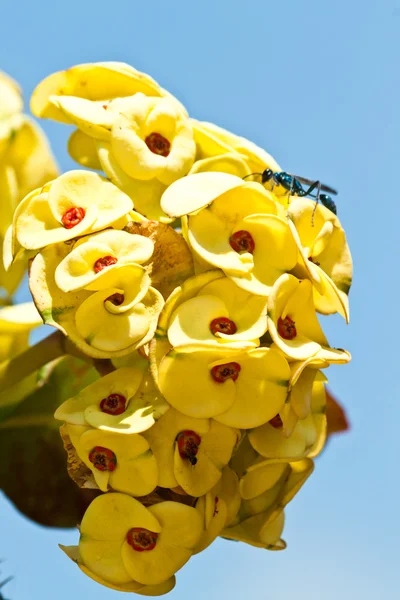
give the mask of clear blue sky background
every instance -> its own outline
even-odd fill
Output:
[[[399,454],[398,307],[400,113],[399,109],[399,52],[400,0],[336,0],[330,3],[319,0],[283,0],[279,3],[266,0],[206,0],[196,3],[186,1],[84,0],[23,2],[16,0],[1,5],[0,67],[21,82],[27,98],[44,75],[84,61],[123,60],[152,75],[185,103],[192,116],[216,123],[252,139],[272,153],[286,170],[320,180],[339,188],[338,213],[347,232],[355,264],[355,278],[351,296],[352,321],[349,328],[336,316],[322,322],[332,345],[348,348],[354,356],[350,366],[329,368],[330,385],[346,406],[352,422],[352,433],[334,439],[318,462],[315,474],[288,509],[285,536],[289,549],[276,554],[221,540],[188,564],[178,576],[178,585],[169,598],[194,600],[248,597],[279,600],[369,600],[398,598],[399,523],[398,496],[400,489],[397,458]],[[7,597],[16,600],[116,599],[119,595],[86,579],[59,551],[56,543],[72,544],[79,538],[76,531],[45,530],[25,520],[0,496],[0,557],[7,557],[6,571],[15,575],[15,581],[7,587]],[[45,128],[63,170],[75,167],[66,152],[67,127],[44,121]]]

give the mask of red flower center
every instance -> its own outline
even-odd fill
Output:
[[[220,365],[214,366],[211,370],[211,374],[214,380],[219,383],[223,383],[228,379],[232,379],[233,381],[237,380],[242,366],[235,362],[231,362]]]
[[[249,232],[244,230],[240,230],[231,235],[229,241],[230,245],[235,251],[239,253],[243,253],[247,252],[253,254],[255,248],[255,244],[254,240]]]
[[[237,329],[236,325],[233,321],[226,317],[220,317],[211,321],[210,326],[211,331],[214,335],[218,332],[223,333],[228,335],[232,335],[236,333]]]
[[[121,306],[119,305],[123,304],[125,298],[123,293],[114,293],[105,300],[108,301],[112,303],[112,304],[116,306]]]
[[[277,327],[279,335],[283,338],[287,340],[291,340],[295,338],[297,334],[295,323],[289,316],[286,316],[285,319],[279,318],[278,321],[278,327]]]
[[[219,499],[216,495],[215,500],[214,509],[213,516],[214,516],[219,513],[218,508]]]
[[[145,551],[149,551],[155,548],[157,540],[159,534],[144,528],[133,528],[128,531],[126,538],[129,545],[136,551],[141,552]]]
[[[102,257],[95,261],[94,266],[93,266],[95,273],[99,273],[101,271],[105,268],[112,265],[117,264],[118,260],[116,257],[109,255]]]
[[[100,401],[100,407],[101,411],[107,414],[113,415],[117,415],[121,414],[125,411],[126,407],[126,398],[122,395],[115,393],[110,395]]]
[[[110,450],[106,448],[99,446],[95,446],[89,454],[89,460],[93,463],[94,467],[100,471],[114,471],[116,467],[117,461],[116,455]]]
[[[64,214],[61,219],[63,225],[66,229],[70,229],[76,226],[82,221],[85,216],[85,209],[78,207],[73,207],[68,210]]]
[[[282,428],[283,424],[282,420],[279,414],[276,414],[269,422],[269,424],[273,427],[277,429]]]
[[[153,132],[145,138],[145,142],[149,149],[155,154],[160,155],[165,157],[169,156],[171,144],[167,139],[157,132]]]
[[[186,430],[181,432],[177,435],[176,440],[178,444],[178,448],[181,458],[189,460],[193,466],[197,464],[197,460],[196,456],[198,452],[198,448],[201,442],[201,437],[195,432],[190,430]]]

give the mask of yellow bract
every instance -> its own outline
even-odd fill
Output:
[[[281,169],[273,157],[264,150],[245,138],[236,135],[214,124],[207,122],[202,122],[192,119],[192,124],[195,134],[195,138],[198,150],[198,157],[203,159],[211,157],[225,157],[227,153],[236,153],[246,164],[250,173],[257,173],[261,174],[264,169],[269,168],[275,171],[281,171]]]
[[[0,71],[0,120],[7,119],[16,114],[22,112],[23,106],[23,102],[20,88],[16,81],[15,81],[4,72]]]
[[[177,288],[168,300],[160,317],[158,329],[159,333],[166,331],[171,345],[176,346],[194,343],[198,343],[216,346],[231,346],[238,342],[241,346],[246,341],[249,346],[258,344],[258,340],[267,330],[266,299],[258,296],[254,296],[237,286],[220,271],[208,271],[207,273],[188,279],[181,288]],[[211,328],[212,322],[221,318],[230,320],[232,324],[224,327],[224,321],[217,331],[214,323],[214,333]]]
[[[161,391],[169,403],[175,408],[188,416],[199,418],[213,418],[226,425],[243,429],[256,427],[268,421],[280,411],[285,401],[290,374],[290,370],[285,358],[276,349],[260,348],[240,351],[233,348],[215,348],[191,345],[173,349],[162,359],[159,367],[158,382]],[[213,369],[221,366],[220,373],[224,379],[225,366],[227,370],[227,377],[222,383],[213,376]],[[239,373],[236,380],[231,377],[235,373]]]
[[[13,214],[22,198],[34,189],[57,176],[58,170],[46,138],[39,126],[31,119],[22,113],[23,105],[21,92],[16,82],[0,71],[0,192],[2,216],[0,226],[0,286],[4,288],[8,296],[12,295],[20,283],[26,268],[26,264],[22,257],[13,264],[10,254],[11,226]],[[3,244],[5,247],[2,253]]]
[[[68,433],[75,448],[80,458],[92,472],[97,485],[104,493],[110,488],[116,491],[127,493],[133,496],[143,496],[152,492],[158,484],[158,469],[157,462],[145,438],[138,434],[120,435],[112,431],[104,431],[73,425],[68,425]],[[111,467],[108,458],[104,458],[105,450],[109,454],[114,455]]]
[[[145,262],[151,258],[154,248],[154,244],[150,239],[143,236],[131,234],[123,231],[107,230],[91,236],[82,238],[74,245],[72,250],[58,266],[55,273],[55,281],[61,290],[67,292],[84,288],[90,285],[90,289],[100,289],[93,284],[104,277],[105,273],[109,274],[110,270],[118,266]],[[111,264],[97,266],[104,258],[112,258]],[[144,270],[139,268],[138,273],[142,272],[142,277],[146,279],[148,288],[149,279]],[[108,288],[116,286],[108,284]]]
[[[325,411],[325,398],[324,375],[314,369],[309,368],[304,370],[290,393],[290,405],[286,404],[282,412],[283,427],[275,427],[270,422],[249,432],[249,440],[253,447],[261,456],[271,459],[277,459],[284,458],[291,461],[298,460],[304,457],[315,457],[322,449],[325,443],[327,425]],[[290,409],[292,418],[285,415]]]
[[[66,70],[54,73],[43,80],[36,88],[31,99],[31,111],[38,117],[48,118],[63,122],[67,121],[61,112],[50,100],[55,97],[71,96],[95,101],[100,100],[104,101],[133,95],[138,92],[151,96],[161,96],[163,91],[157,83],[148,75],[138,71],[126,63],[116,62],[101,62],[77,65]]]
[[[253,294],[267,296],[272,286],[280,275],[294,268],[298,259],[298,249],[289,225],[283,217],[283,209],[275,200],[274,196],[257,183],[245,183],[237,177],[223,173],[201,173],[196,175],[192,175],[170,186],[163,196],[161,205],[166,212],[172,215],[189,214],[187,236],[193,251],[205,262],[220,269],[240,287]]]
[[[76,396],[65,401],[56,411],[55,418],[74,425],[87,425],[100,430],[123,434],[141,433],[149,429],[170,407],[156,389],[151,379],[145,371],[147,361],[143,361],[143,368],[129,367],[121,368],[105,376],[85,388]],[[101,402],[113,395],[121,395],[126,402],[124,411],[120,414],[106,414],[101,407]]]
[[[84,234],[95,232],[109,226],[132,209],[132,201],[112,184],[97,174],[85,171],[71,171],[56,179],[50,186],[42,190],[37,190],[14,218],[14,226],[18,243],[26,249],[38,249],[48,245],[69,240]],[[80,217],[76,225],[67,228],[64,223],[70,211],[78,208]]]
[[[171,408],[145,435],[156,457],[160,472],[159,483],[160,487],[173,488],[179,485],[189,495],[198,497],[207,493],[221,478],[223,468],[229,461],[239,436],[239,432],[209,419],[198,419],[186,416]],[[186,456],[184,449],[181,453],[177,437],[185,432],[190,432],[200,439],[192,456],[194,460],[190,460],[191,455],[189,445]]]
[[[302,259],[302,268],[299,272],[310,278],[314,285],[313,293],[316,309],[323,314],[329,314],[338,312],[349,322],[349,310],[348,295],[352,281],[352,260],[344,231],[336,215],[320,204],[315,209],[315,205],[312,201],[305,199],[297,199],[289,205],[288,216]]]
[[[161,294],[149,285],[149,279],[140,265],[127,265],[117,266],[91,284],[88,289],[68,292],[62,292],[55,282],[55,272],[60,263],[68,254],[68,245],[58,244],[46,248],[34,258],[31,268],[31,291],[44,322],[53,325],[62,331],[86,354],[95,358],[112,358],[128,354],[149,341],[153,337],[157,324],[158,316],[164,304]]]
[[[194,508],[175,502],[163,502],[146,508],[135,499],[124,494],[108,493],[97,498],[91,503],[84,516],[80,527],[81,535],[79,550],[82,564],[98,577],[112,584],[127,584],[133,580],[146,585],[156,585],[167,581],[188,561],[203,532],[202,520],[198,511]],[[142,528],[157,535],[155,546],[152,550],[141,552],[134,549],[127,541],[127,534],[133,528]]]

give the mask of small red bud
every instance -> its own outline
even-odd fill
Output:
[[[96,274],[97,273],[98,273],[107,267],[115,264],[118,262],[118,258],[108,255],[98,259],[94,264],[93,268]]]
[[[198,448],[201,442],[201,437],[195,432],[191,430],[186,430],[181,432],[177,435],[176,440],[178,444],[178,448],[181,458],[189,460],[193,466],[197,464],[197,460],[196,456],[198,452]]]
[[[100,471],[114,471],[116,467],[117,461],[116,455],[109,449],[101,446],[95,446],[89,454],[89,460],[93,463],[94,467]]]
[[[241,368],[240,364],[235,362],[226,363],[221,365],[214,366],[211,370],[211,374],[214,380],[218,383],[222,383],[231,378],[234,382],[238,379]]]
[[[145,142],[149,149],[155,154],[160,155],[165,157],[169,156],[171,144],[165,137],[158,133],[154,132],[145,137]]]
[[[223,333],[227,335],[231,335],[235,334],[237,330],[237,326],[233,321],[226,317],[220,317],[211,321],[210,326],[211,331],[214,335],[218,332]]]
[[[249,232],[244,230],[240,230],[231,235],[229,241],[230,245],[236,252],[241,253],[245,253],[245,252],[253,254],[255,247],[255,243],[253,238]]]
[[[295,338],[297,334],[295,323],[289,316],[286,316],[285,319],[279,318],[278,321],[278,328],[277,326],[278,333],[281,337],[287,340],[291,340]]]
[[[122,395],[115,393],[110,395],[100,401],[100,407],[101,411],[107,414],[113,415],[117,415],[121,414],[125,411],[126,407],[126,398]]]
[[[80,223],[84,219],[86,212],[84,208],[78,207],[73,207],[68,210],[64,214],[61,219],[63,225],[66,229],[70,229],[74,227]]]
[[[129,530],[126,537],[128,544],[136,551],[140,552],[153,550],[156,546],[157,540],[159,534],[144,528],[136,527]]]
[[[273,427],[277,429],[282,428],[283,424],[282,420],[279,414],[276,414],[269,422],[269,424]]]

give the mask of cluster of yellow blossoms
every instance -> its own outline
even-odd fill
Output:
[[[30,271],[30,290],[43,320],[61,330],[85,355],[109,364],[109,372],[60,406],[56,414],[82,468],[86,470],[87,484],[103,492],[89,506],[81,522],[79,547],[62,548],[86,574],[109,588],[159,596],[174,588],[176,571],[218,536],[273,550],[283,549],[284,508],[313,471],[313,458],[320,453],[326,440],[325,376],[320,369],[351,360],[348,351],[330,347],[316,316],[337,313],[349,319],[348,297],[352,273],[351,257],[340,221],[331,211],[309,199],[290,196],[279,186],[267,188],[245,176],[280,167],[269,154],[249,141],[212,125],[190,119],[184,107],[149,77],[122,63],[84,64],[50,76],[35,90],[31,104],[34,114],[77,126],[69,140],[69,153],[82,166],[105,173],[105,178],[88,169],[69,172],[28,194],[16,209],[9,237],[12,257],[34,253]]]
[[[0,71],[0,193],[1,209],[0,232],[0,286],[3,292],[3,301],[7,302],[20,283],[26,268],[26,261],[20,260],[20,256],[15,260],[12,268],[7,236],[14,212],[18,204],[31,190],[41,186],[58,175],[58,170],[47,141],[40,127],[29,117],[22,113],[23,107],[23,102],[20,89],[17,83],[7,75]],[[6,237],[4,258],[2,259],[2,248]]]

